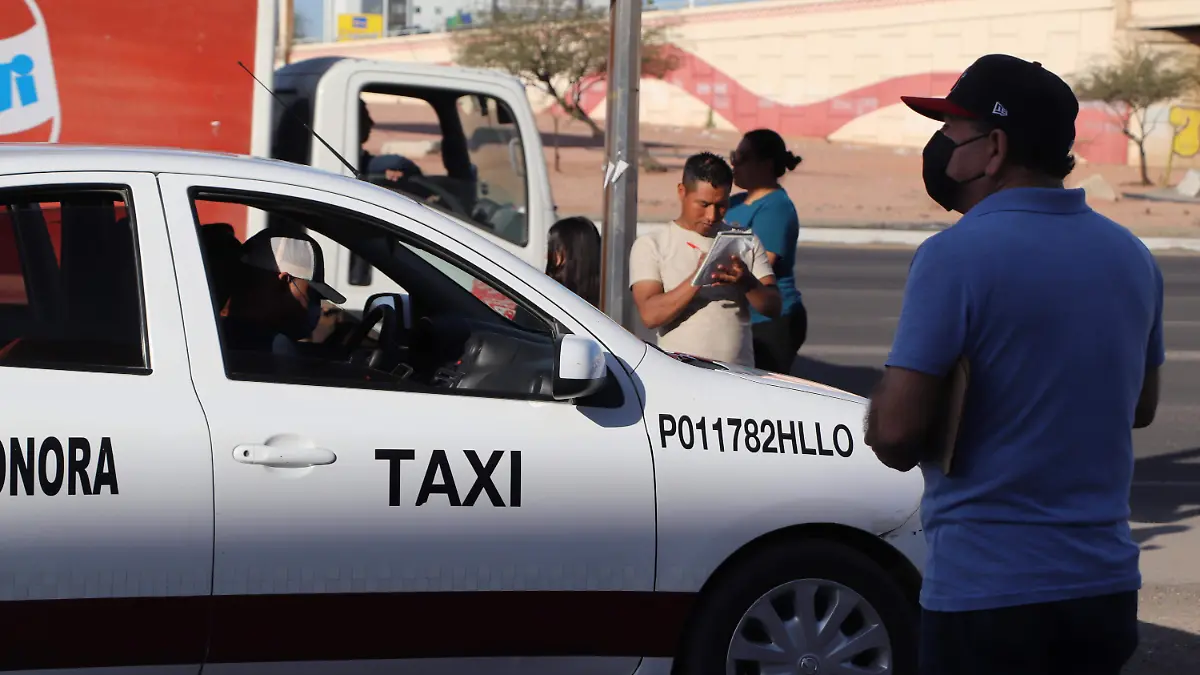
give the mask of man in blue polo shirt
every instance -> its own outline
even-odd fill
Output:
[[[884,464],[904,472],[919,464],[927,483],[921,510],[929,554],[922,593],[922,675],[1059,674],[1116,675],[1137,648],[1138,547],[1131,538],[1128,503],[1133,464],[1131,429],[1150,425],[1157,406],[1160,367],[1164,361],[1161,272],[1147,248],[1125,228],[1088,208],[1082,189],[1064,189],[1063,180],[1071,171],[1078,101],[1067,84],[1039,64],[1004,55],[988,55],[973,63],[944,99],[903,98],[914,111],[944,123],[925,148],[923,174],[928,194],[944,208],[964,214],[957,224],[929,238],[913,255],[900,320],[883,378],[872,395],[866,439]],[[969,380],[953,462],[946,474],[927,452],[942,419],[949,372],[962,356],[969,365]]]

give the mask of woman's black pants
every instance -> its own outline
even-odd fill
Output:
[[[802,304],[798,304],[787,313],[777,318],[762,322],[752,324],[753,343],[756,368],[784,374],[791,374],[792,366],[798,351],[806,339],[808,322],[806,309]]]

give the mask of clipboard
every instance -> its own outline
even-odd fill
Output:
[[[931,439],[930,459],[937,463],[943,474],[949,475],[952,470],[955,453],[970,377],[970,363],[964,355],[958,359],[947,378],[947,388],[945,394],[943,416]]]
[[[725,263],[731,255],[737,255],[747,267],[751,267],[746,254],[752,250],[753,242],[753,234],[746,230],[727,230],[719,233],[716,237],[710,250],[707,254],[703,265],[696,271],[691,282],[691,286],[707,286],[713,283],[711,278],[717,266]]]

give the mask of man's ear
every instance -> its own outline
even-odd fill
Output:
[[[985,168],[985,173],[989,176],[997,176],[1007,158],[1009,148],[1007,134],[1003,130],[997,129],[993,129],[989,135],[989,140],[992,144],[993,150],[991,158]]]
[[[677,187],[677,192],[680,200],[683,200],[687,193],[687,188],[683,183],[679,183]]]

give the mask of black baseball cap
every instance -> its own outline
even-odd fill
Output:
[[[1070,153],[1075,141],[1075,123],[1079,110],[1079,102],[1070,85],[1035,61],[1027,61],[1007,54],[991,54],[980,57],[964,71],[944,99],[902,96],[901,100],[914,111],[928,118],[941,121],[947,116],[978,120],[1003,130],[1016,142],[1024,145],[1029,152],[1045,156],[1065,156]]]

